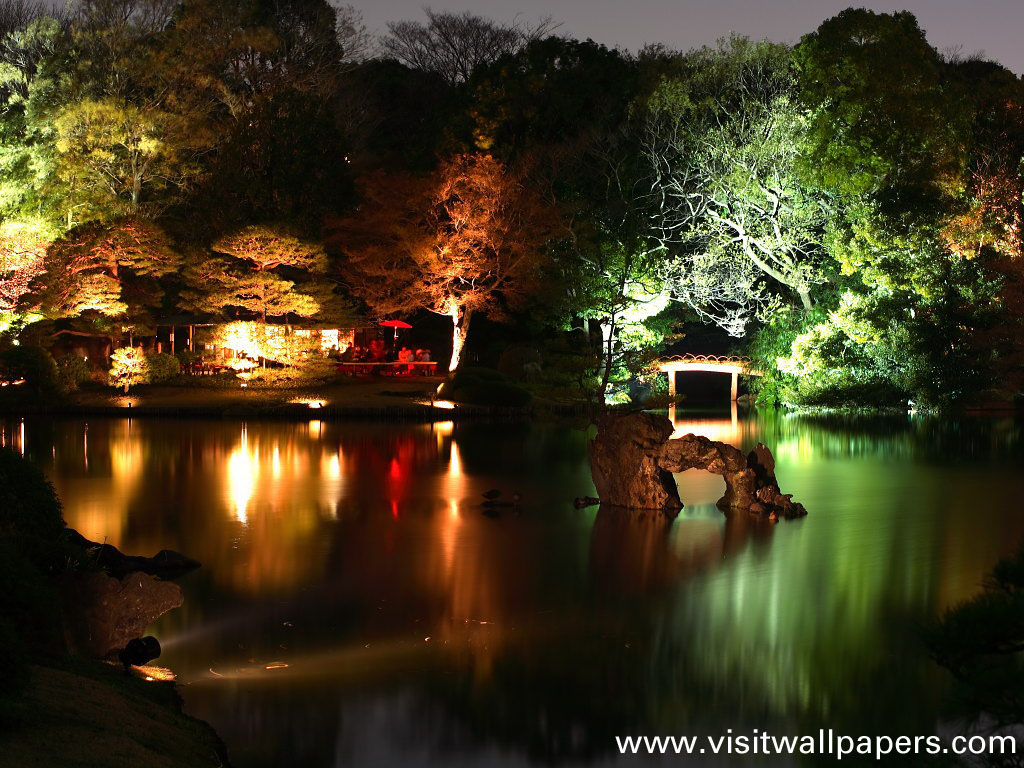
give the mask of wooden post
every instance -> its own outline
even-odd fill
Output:
[[[738,372],[734,371],[731,375],[731,401],[736,402],[738,398]]]
[[[169,339],[170,345],[170,354],[173,355],[175,354],[175,328],[172,324],[170,331]]]
[[[668,378],[668,388],[670,401],[674,402],[676,397],[676,371],[670,369],[666,371]]]

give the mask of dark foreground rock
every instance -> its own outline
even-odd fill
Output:
[[[178,585],[141,572],[132,573],[118,579],[101,572],[77,571],[67,575],[62,589],[65,635],[69,651],[88,657],[99,658],[113,657],[131,640],[146,634],[147,627],[166,612],[182,605],[184,596]]]
[[[603,504],[638,509],[656,509],[675,514],[682,506],[672,473],[695,468],[722,475],[726,484],[726,493],[718,502],[719,507],[733,511],[743,511],[775,517],[798,517],[806,514],[805,507],[792,501],[792,494],[782,494],[775,477],[775,462],[770,450],[760,443],[747,456],[734,446],[692,434],[669,440],[674,427],[666,417],[646,413],[634,413],[626,415],[607,415],[600,420],[597,434],[589,446],[593,478]]]

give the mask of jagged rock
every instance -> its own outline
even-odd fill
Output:
[[[673,431],[672,423],[664,417],[646,413],[636,413],[628,416],[606,415],[599,420],[597,436],[588,444],[592,476],[601,502],[609,505],[648,509],[678,509],[682,507],[675,482],[670,471],[658,465],[658,452]]]
[[[65,631],[69,652],[99,658],[113,656],[131,640],[145,634],[146,628],[167,611],[182,605],[183,598],[180,586],[145,573],[135,572],[118,579],[101,572],[77,571],[69,574],[63,585],[63,612]]]
[[[760,443],[746,456],[734,446],[692,434],[669,440],[673,427],[667,418],[644,412],[626,415],[607,415],[599,422],[597,435],[590,444],[591,469],[602,503],[638,509],[661,509],[673,514],[682,506],[672,473],[698,468],[722,475],[726,484],[726,494],[717,502],[720,508],[765,514],[779,514],[789,517],[806,515],[803,505],[792,502],[790,494],[781,494],[774,472],[775,462],[770,450]]]
[[[161,550],[152,558],[126,555],[110,544],[102,544],[88,540],[75,530],[68,527],[65,534],[70,542],[84,549],[96,565],[105,572],[116,578],[120,578],[130,573],[141,572],[152,575],[164,580],[175,579],[194,569],[200,567],[200,563],[177,552],[170,550]]]

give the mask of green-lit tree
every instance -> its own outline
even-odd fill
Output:
[[[741,335],[747,322],[774,293],[793,294],[805,310],[812,307],[812,286],[823,281],[821,244],[826,220],[826,203],[799,180],[796,168],[804,140],[805,120],[796,102],[796,80],[787,46],[732,37],[715,47],[697,50],[680,59],[678,73],[665,79],[649,101],[643,152],[653,168],[652,207],[657,236],[671,258],[669,276],[675,294],[734,335]]]
[[[848,9],[803,39],[795,52],[800,74],[801,100],[810,117],[802,177],[837,199],[837,214],[831,221],[826,246],[847,279],[841,301],[823,322],[798,339],[786,366],[801,377],[802,386],[824,392],[843,389],[842,382],[871,391],[879,388],[931,404],[961,399],[985,385],[994,351],[976,343],[980,332],[997,318],[998,279],[985,269],[986,252],[963,247],[962,218],[970,209],[966,171],[970,150],[971,102],[947,64],[927,42],[911,13],[881,14]]]

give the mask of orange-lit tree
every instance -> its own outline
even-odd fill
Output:
[[[448,368],[452,372],[458,367],[473,314],[497,314],[524,296],[544,247],[557,233],[557,212],[517,174],[489,155],[458,155],[446,161],[429,178],[376,174],[362,180],[362,204],[355,214],[332,225],[332,239],[343,252],[342,277],[351,290],[381,316],[426,310],[452,319],[452,352]]]
[[[15,313],[21,299],[28,291],[31,280],[42,273],[46,249],[50,239],[36,227],[18,222],[6,221],[0,227],[0,322],[4,321],[2,315],[11,315]]]

